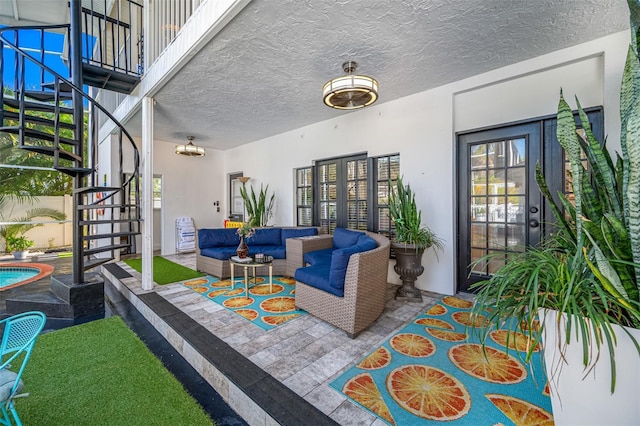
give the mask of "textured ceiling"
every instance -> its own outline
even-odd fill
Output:
[[[323,0],[254,0],[157,94],[154,134],[160,139],[178,141],[188,133],[195,134],[199,144],[224,149],[348,113],[325,107],[321,99],[321,87],[328,79],[343,74],[340,64],[349,59],[359,62],[358,72],[375,77],[380,83],[379,104],[629,28],[627,3],[622,0],[435,0],[412,1],[378,0],[331,1]]]
[[[343,74],[341,64],[348,59],[359,62],[358,72],[375,77],[380,83],[379,104],[620,31],[628,28],[628,8],[623,0],[281,0],[253,0],[155,96],[154,134],[157,139],[184,143],[186,134],[196,135],[196,144],[225,149],[345,114],[358,113],[333,110],[323,105],[321,98],[322,85],[329,79]],[[18,0],[19,7],[30,9],[48,2],[42,0]],[[128,126],[134,135],[140,135],[139,113]],[[0,0],[0,15],[4,14],[12,0]]]

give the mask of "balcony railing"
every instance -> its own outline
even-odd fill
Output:
[[[130,64],[135,64],[137,67],[136,71],[142,74],[162,53],[175,39],[187,21],[204,2],[216,0],[153,0],[148,8],[149,20],[146,38],[143,45],[142,29],[143,17],[142,7],[140,10],[123,6],[130,0],[118,0],[109,16],[115,19],[118,15],[116,9],[120,8],[120,16],[134,17],[137,19],[131,21],[131,28],[130,35],[138,34],[136,44],[130,43],[126,49],[122,48],[119,51],[121,55],[119,63]],[[110,112],[114,112],[127,96],[123,94],[102,90],[97,94],[97,98]],[[133,46],[138,46],[138,55],[136,60],[132,57],[127,57],[126,53],[134,51]],[[104,123],[105,117],[100,113],[99,126]],[[112,52],[108,51],[102,54],[103,57],[113,56]],[[112,37],[117,43],[118,39],[117,35]],[[122,33],[121,38],[127,39]],[[109,23],[103,23],[103,27]],[[94,23],[94,28],[98,24]]]
[[[91,0],[83,3],[82,13],[83,41],[83,62],[126,74],[140,75],[144,68],[143,41],[143,5],[131,0],[116,0],[112,2],[106,2],[102,0]],[[107,4],[111,7],[108,11]]]
[[[176,37],[185,23],[206,0],[155,0],[150,11],[150,28],[149,41],[145,47],[147,58],[147,63],[151,64]]]

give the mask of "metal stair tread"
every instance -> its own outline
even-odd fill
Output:
[[[85,176],[91,173],[93,170],[92,168],[76,167],[57,166],[55,169],[61,172],[74,177],[77,176]]]
[[[120,232],[116,232],[104,234],[83,235],[82,239],[85,240],[95,240],[100,239],[115,238],[124,236],[128,236],[137,235],[141,233],[137,231],[124,231]]]
[[[86,270],[91,269],[114,260],[114,258],[112,257],[108,257],[106,258],[95,258],[84,262],[84,270]]]
[[[84,187],[78,188],[73,191],[75,193],[90,193],[105,192],[112,191],[114,192],[119,191],[123,188],[119,187],[115,187],[95,186],[93,187]]]
[[[59,89],[64,92],[71,92],[74,90],[73,89],[70,84],[66,81],[62,79],[59,83]],[[54,82],[51,82],[47,83],[43,83],[42,86],[43,88],[51,90],[55,90],[55,84]]]
[[[24,120],[33,123],[38,123],[47,126],[53,127],[57,124],[52,120],[42,117],[27,114],[23,114]],[[5,119],[15,120],[19,120],[19,113],[14,111],[4,110],[3,113]],[[68,123],[60,121],[57,125],[62,128],[74,130],[76,127],[74,123]]]
[[[118,250],[123,248],[127,248],[131,245],[127,243],[120,243],[122,244],[117,244],[98,247],[95,248],[85,249],[84,252],[85,255],[90,255],[103,252],[110,251]]]
[[[81,210],[106,209],[107,209],[123,207],[123,205],[105,204],[84,204],[82,205],[78,205],[78,209]]]
[[[79,221],[80,226],[97,225],[101,224],[120,223],[134,223],[142,221],[140,220],[142,219],[134,218],[130,218],[126,219],[115,219],[93,220],[83,220]]]
[[[20,148],[30,151],[36,152],[47,155],[53,156],[56,150],[54,147],[46,146],[25,145],[21,145]],[[81,161],[82,158],[73,153],[58,148],[59,157],[67,160],[76,161]]]
[[[24,91],[25,96],[40,101],[44,102],[49,101],[55,101],[56,97],[56,91],[47,91],[27,90]],[[59,91],[58,94],[58,101],[64,101],[71,100],[72,96],[72,92],[68,91]]]
[[[34,101],[26,101],[26,99],[24,103],[25,107],[25,110],[41,111],[46,112],[55,112],[56,106],[52,104],[42,102]],[[3,100],[4,104],[9,106],[12,108],[19,109],[20,105],[20,101],[15,99],[9,98],[4,98]],[[74,114],[74,109],[67,107],[59,107],[61,113],[68,114]]]
[[[46,140],[50,142],[54,142],[55,135],[53,134],[34,129],[25,128],[24,130],[25,136],[31,137],[43,140]],[[77,141],[68,138],[60,137],[59,142],[64,144],[69,145],[77,146]],[[18,134],[21,128],[18,127],[9,127],[4,130],[5,132],[10,133]]]

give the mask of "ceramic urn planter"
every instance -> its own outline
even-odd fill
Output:
[[[425,249],[424,247],[418,247],[414,244],[392,242],[391,246],[395,253],[396,259],[396,264],[393,270],[399,275],[403,285],[397,290],[395,298],[399,300],[417,302],[421,302],[422,298],[420,290],[415,287],[415,283],[417,279],[424,271],[422,264],[422,259]]]

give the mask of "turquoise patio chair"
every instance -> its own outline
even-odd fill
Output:
[[[41,312],[34,311],[15,315],[0,321],[0,330],[2,330],[2,339],[0,343],[0,415],[1,413],[0,424],[9,426],[13,425],[10,415],[12,416],[16,425],[22,425],[14,404],[14,398],[25,396],[29,394],[20,394],[24,386],[21,377],[33,349],[37,337],[44,327],[47,317]]]

